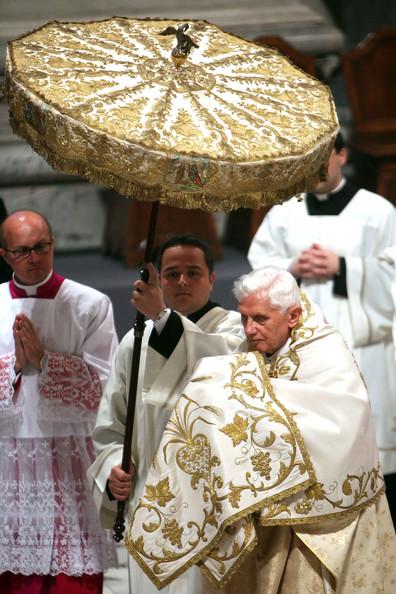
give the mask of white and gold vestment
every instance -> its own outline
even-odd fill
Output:
[[[366,389],[358,368],[342,337],[313,310],[304,298],[304,312],[290,339],[270,362],[257,352],[205,358],[200,361],[174,408],[148,475],[144,491],[133,512],[126,541],[127,548],[158,588],[170,583],[192,565],[199,564],[212,581],[222,585],[234,575],[243,574],[243,562],[259,542],[261,548],[266,530],[288,531],[316,561],[319,570],[310,569],[323,585],[323,592],[391,594],[394,590],[396,552],[395,537],[385,498]],[[294,579],[292,590],[282,589],[280,585],[255,585],[249,592],[287,593],[305,591]],[[275,537],[265,545],[270,549],[276,541]],[[359,565],[362,580],[357,579],[356,570]],[[282,562],[286,568],[288,557],[286,553]],[[259,552],[262,558],[269,551],[265,549]],[[365,537],[368,547],[361,546]]]

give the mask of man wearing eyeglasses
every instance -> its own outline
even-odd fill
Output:
[[[102,593],[103,571],[114,563],[114,547],[100,526],[86,477],[86,470],[94,458],[91,432],[117,340],[111,303],[108,297],[91,288],[61,277],[54,270],[54,238],[48,221],[36,212],[25,210],[8,215],[0,229],[0,254],[13,270],[12,281],[0,284],[1,321],[0,350],[0,592],[37,594],[43,592]]]

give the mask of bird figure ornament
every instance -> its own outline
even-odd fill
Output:
[[[160,33],[160,35],[175,35],[177,40],[177,45],[172,49],[171,56],[173,61],[178,68],[187,58],[191,51],[192,47],[198,48],[199,46],[192,40],[190,36],[185,33],[189,29],[189,24],[185,23],[186,24],[180,25],[177,29],[172,26],[168,26],[165,30]]]

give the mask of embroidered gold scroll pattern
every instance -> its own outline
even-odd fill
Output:
[[[230,438],[234,449],[242,443],[243,445],[240,452],[241,457],[249,454],[253,473],[247,472],[245,476],[246,484],[235,485],[232,481],[229,486],[230,490],[228,498],[233,507],[238,507],[242,491],[249,489],[255,496],[279,485],[285,481],[297,466],[302,475],[306,470],[305,464],[300,461],[296,462],[298,446],[290,420],[287,415],[281,413],[277,410],[273,395],[263,369],[263,376],[259,377],[257,373],[247,367],[250,363],[248,357],[244,354],[239,354],[235,364],[231,363],[231,380],[224,388],[231,388],[230,400],[235,399],[250,413],[243,416],[239,413],[234,416],[233,421],[219,429]],[[277,437],[283,442],[284,450],[288,452],[289,459],[287,465],[284,461],[286,457],[285,453],[276,468],[268,450],[275,442]],[[258,441],[256,437],[262,433],[259,428],[260,423],[265,420],[278,425],[277,431],[269,431],[265,438]],[[268,482],[258,480],[258,475]]]
[[[300,291],[300,297],[302,308],[302,312],[298,323],[291,333],[290,349],[284,354],[279,356],[266,367],[270,378],[287,377],[292,380],[297,379],[297,373],[300,366],[300,358],[297,351],[304,346],[309,341],[314,340],[315,332],[318,326],[309,326],[308,322],[313,315],[311,304],[304,292]]]
[[[162,548],[161,554],[148,553],[145,548],[144,536],[141,535],[131,543],[135,550],[139,552],[142,557],[155,562],[152,567],[152,571],[158,575],[162,573],[161,563],[169,563],[186,556],[197,547],[201,540],[205,538],[205,527],[209,524],[217,526],[215,514],[221,504],[217,502],[216,493],[216,487],[221,488],[223,484],[221,477],[215,475],[211,472],[214,467],[219,465],[219,459],[211,454],[211,449],[207,437],[201,433],[194,434],[194,425],[199,421],[211,424],[202,414],[218,415],[217,408],[210,406],[202,406],[184,394],[180,400],[186,401],[186,405],[176,407],[174,414],[170,419],[166,433],[170,438],[163,448],[163,455],[166,463],[168,446],[178,444],[182,446],[176,451],[176,460],[179,467],[187,474],[191,476],[191,487],[197,491],[199,481],[203,480],[204,485],[202,496],[204,504],[212,503],[208,506],[204,505],[204,518],[201,526],[196,521],[189,521],[187,536],[184,529],[172,515],[175,510],[167,505],[175,499],[175,495],[171,492],[168,478],[163,479],[155,485],[147,485],[144,497],[139,503],[135,511],[134,516],[143,508],[150,512],[154,512],[157,519],[149,524],[143,524],[143,530],[150,533],[160,531],[164,540],[168,544]],[[197,411],[202,413],[191,419]]]
[[[239,527],[243,529],[238,531],[234,525],[228,526],[225,531],[227,536],[229,536],[229,547],[224,547],[224,537],[222,540],[223,542],[212,548],[206,557],[215,562],[220,575],[225,575],[230,570],[230,564],[242,555],[244,556],[253,548],[256,543],[255,530],[255,524],[253,515],[249,515],[242,518]]]
[[[319,513],[323,517],[323,510],[319,508],[324,504],[328,509],[329,513],[324,515],[332,515],[336,513],[338,518],[344,512],[355,511],[361,505],[371,503],[373,497],[383,489],[384,480],[379,466],[361,474],[348,474],[344,480],[339,483],[325,487],[324,483],[316,483],[307,488],[303,497],[296,502],[290,500],[276,501],[263,508],[260,513],[261,522],[266,523],[273,518],[279,517],[286,518],[302,516],[311,516],[304,519],[316,519]]]
[[[248,468],[241,484],[225,483],[219,458],[212,453],[212,446],[202,427],[216,425],[221,412],[214,406],[202,406],[186,394],[182,395],[169,421],[164,436],[166,440],[162,453],[165,464],[174,456],[181,473],[190,476],[190,485],[202,499],[202,515],[200,520],[191,520],[182,527],[175,518],[178,504],[167,477],[155,484],[146,486],[146,491],[135,510],[134,518],[144,509],[154,518],[148,523],[143,523],[142,528],[147,533],[157,533],[162,544],[155,552],[146,550],[144,533],[129,543],[150,565],[152,571],[159,576],[163,571],[163,566],[185,557],[191,557],[201,542],[206,542],[209,527],[214,527],[222,531],[219,522],[225,505],[234,509],[237,518],[243,492],[250,492],[259,507],[258,494],[279,487],[293,472],[301,476],[307,471],[301,457],[297,460],[298,445],[292,429],[293,419],[280,408],[270,387],[265,368],[261,368],[262,375],[256,371],[245,353],[237,357],[235,365],[231,364],[231,377],[224,389],[231,388],[229,400],[237,400],[240,407],[231,422],[217,428],[231,440],[236,455],[243,459]],[[246,512],[240,512],[244,523],[242,538],[235,539],[220,558],[214,542],[209,557],[221,565],[240,555],[251,539],[250,520],[243,519]],[[272,460],[268,449],[277,439],[282,455],[279,460]],[[258,426],[263,421],[274,424],[274,431],[267,432]]]

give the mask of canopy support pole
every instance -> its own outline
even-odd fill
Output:
[[[137,310],[135,321],[133,326],[134,332],[134,341],[131,374],[128,396],[123,451],[121,467],[127,474],[130,470],[131,464],[132,434],[133,430],[140,362],[142,340],[145,327],[145,316]],[[157,201],[152,205],[148,232],[144,258],[144,263],[146,264],[152,261],[156,225],[160,203]],[[117,501],[117,513],[113,528],[113,538],[117,543],[122,540],[125,527],[125,517],[124,519],[126,501]],[[144,265],[140,271],[140,277],[144,282],[148,282],[148,267]]]

